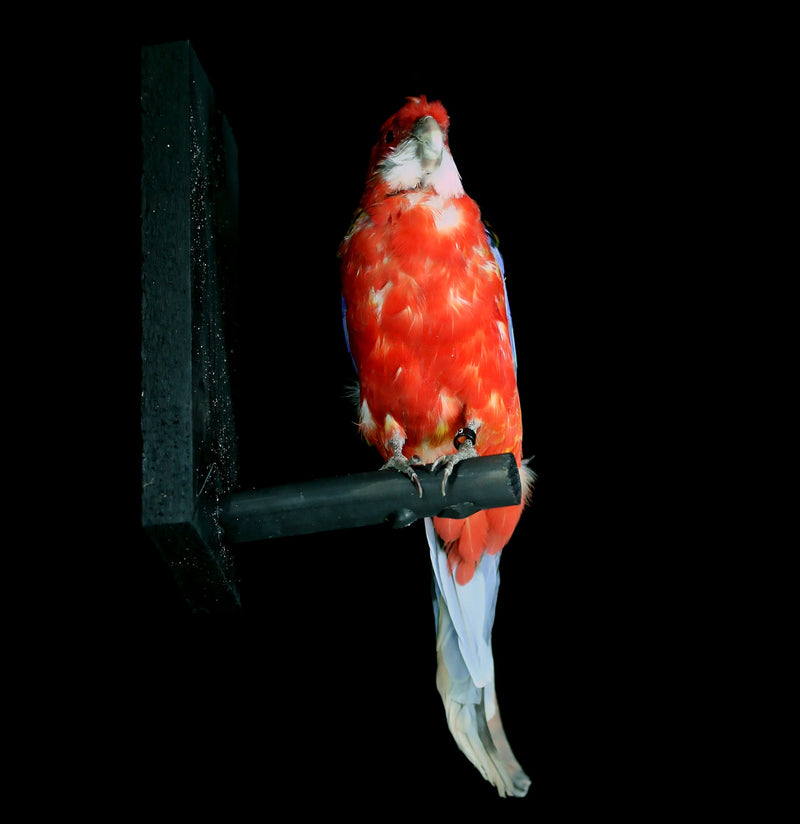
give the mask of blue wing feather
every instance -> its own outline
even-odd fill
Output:
[[[350,348],[349,337],[347,326],[346,309],[346,305],[344,296],[342,293],[341,300],[342,322],[345,340],[348,352],[350,355],[357,374],[358,370]]]
[[[499,245],[497,237],[489,227],[485,225],[486,236],[493,255],[500,269],[503,282],[505,305],[510,341],[512,349],[513,360],[515,371],[517,370],[517,359],[513,326],[508,295],[506,284],[504,262],[501,254],[499,250]]]

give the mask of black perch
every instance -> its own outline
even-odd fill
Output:
[[[227,542],[238,543],[385,523],[397,528],[406,526],[421,518],[436,515],[449,518],[463,518],[482,509],[519,504],[521,500],[521,482],[514,455],[502,454],[464,461],[458,465],[448,481],[446,497],[441,496],[441,473],[432,473],[420,467],[417,472],[423,491],[422,498],[407,477],[393,471],[377,471],[283,485],[266,489],[231,493],[223,503],[218,516]]]

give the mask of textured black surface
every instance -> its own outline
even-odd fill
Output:
[[[142,524],[174,574],[186,598],[194,609],[223,609],[239,603],[232,556],[220,541],[215,517],[218,498],[231,490],[236,482],[236,437],[231,405],[224,326],[224,284],[236,262],[238,190],[236,145],[227,122],[215,107],[213,91],[190,45],[185,42],[144,48],[142,58]]]

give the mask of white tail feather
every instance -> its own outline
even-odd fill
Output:
[[[425,523],[435,581],[434,606],[437,628],[437,668],[436,683],[444,704],[449,729],[459,747],[485,778],[496,787],[500,795],[525,796],[531,783],[512,753],[501,724],[494,688],[494,667],[491,646],[491,633],[499,584],[499,554],[484,554],[471,581],[465,585],[457,584],[453,573],[448,569],[447,556],[429,518]]]

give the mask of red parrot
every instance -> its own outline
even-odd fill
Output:
[[[459,747],[501,795],[524,796],[531,782],[511,752],[501,723],[495,697],[491,633],[497,596],[500,552],[513,533],[532,488],[534,475],[522,459],[522,422],[516,378],[516,358],[502,260],[493,234],[484,226],[477,203],[466,195],[448,143],[449,117],[442,103],[415,96],[385,122],[370,157],[367,182],[358,210],[339,250],[345,335],[358,375],[359,430],[387,461],[382,468],[406,473],[422,495],[416,471],[426,465],[433,471],[443,470],[442,495],[446,495],[447,481],[457,462],[478,456],[510,452],[516,457],[523,485],[523,500],[519,505],[480,511],[464,519],[426,518],[426,530],[434,576],[434,610],[437,626],[437,687],[444,702],[448,725]]]

